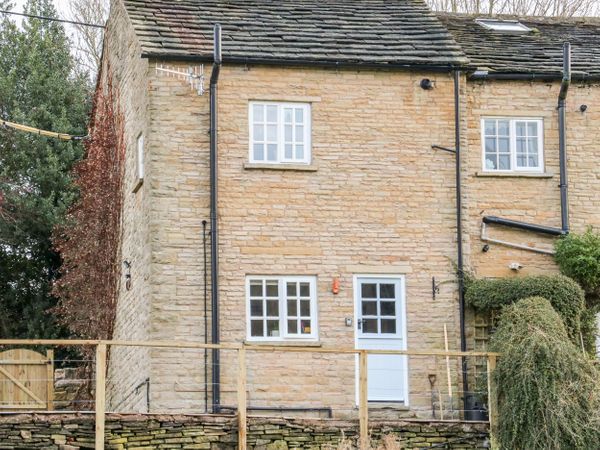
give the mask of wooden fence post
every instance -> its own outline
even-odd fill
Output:
[[[48,411],[53,411],[54,407],[54,354],[53,350],[49,349],[46,353],[47,361],[47,408]]]
[[[369,446],[368,419],[368,392],[367,375],[368,363],[367,359],[368,355],[365,350],[361,350],[359,354],[359,423],[360,427],[359,440],[359,448],[362,450],[367,450]]]
[[[238,381],[237,386],[238,390],[237,394],[238,400],[238,446],[239,450],[246,450],[247,446],[247,401],[246,384],[247,380],[246,363],[246,350],[243,345],[238,351],[238,359],[239,363],[238,372]]]
[[[96,365],[95,408],[95,450],[104,450],[105,434],[105,404],[106,400],[105,396],[106,392],[106,388],[105,384],[106,380],[106,357],[107,351],[106,344],[99,343],[96,348]]]
[[[497,403],[496,390],[493,381],[493,373],[496,368],[496,355],[488,355],[487,360],[487,370],[488,392],[488,408],[490,431],[491,448],[494,450],[498,448],[495,437],[497,422]]]

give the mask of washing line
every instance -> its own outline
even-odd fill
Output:
[[[2,120],[0,122],[2,126],[14,129],[21,131],[39,135],[53,138],[65,141],[78,141],[83,140],[87,136],[74,136],[69,134],[63,133],[59,133],[40,129],[24,125]]]

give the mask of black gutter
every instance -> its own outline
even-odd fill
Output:
[[[213,344],[219,344],[220,340],[219,333],[219,307],[218,274],[218,227],[217,214],[218,192],[218,156],[217,152],[218,140],[218,118],[217,87],[221,64],[221,26],[217,23],[214,28],[214,59],[210,82],[210,217],[211,227],[210,231],[211,237],[211,309],[212,315],[211,319],[212,331],[211,335]],[[212,349],[212,393],[213,413],[218,413],[220,406],[220,354],[218,349]]]
[[[260,65],[292,67],[305,66],[358,69],[362,68],[367,69],[398,69],[414,71],[443,72],[451,72],[465,67],[465,65],[459,64],[436,65],[428,64],[388,63],[366,63],[358,61],[333,61],[310,59],[295,58],[291,59],[281,58],[269,58],[235,57],[227,56],[222,59],[222,63],[245,65]],[[213,61],[213,57],[208,55],[186,55],[170,54],[166,55],[143,52],[140,57],[147,59],[153,59],[165,61],[173,61],[205,63]]]
[[[486,80],[513,80],[517,81],[521,80],[528,81],[554,81],[563,80],[564,76],[564,72],[540,73],[503,73],[487,72],[483,73],[479,72],[473,72],[468,77],[469,81]],[[600,81],[600,74],[575,73],[571,73],[571,80],[586,82],[584,81]]]
[[[561,221],[562,229],[566,235],[569,233],[568,189],[568,184],[566,142],[566,100],[571,82],[571,46],[569,42],[565,42],[563,50],[564,72],[558,101],[559,141],[560,190],[561,204]]]
[[[460,346],[462,352],[467,352],[465,316],[465,300],[463,244],[462,229],[462,220],[461,157],[461,121],[460,106],[461,102],[460,93],[460,81],[461,73],[458,69],[454,74],[455,130],[455,172],[456,194],[456,216],[457,238],[457,270],[459,302],[460,330]],[[462,371],[463,405],[465,420],[469,420],[468,414],[470,407],[468,378],[467,369],[467,361],[466,357],[461,357]]]
[[[486,224],[492,224],[515,228],[533,232],[555,236],[561,236],[567,233],[560,228],[551,227],[523,222],[510,219],[507,219],[494,216],[486,216],[481,220]]]

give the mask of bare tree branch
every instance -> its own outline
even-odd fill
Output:
[[[485,14],[489,15],[502,14],[526,16],[548,16],[563,17],[586,16],[600,16],[600,1],[596,0],[427,0],[431,7],[436,11],[457,12],[473,14]]]
[[[74,44],[81,64],[93,75],[97,72],[102,54],[103,34],[103,30],[98,28],[75,25],[76,32]],[[109,8],[109,0],[69,0],[70,18],[71,20],[87,23],[104,24],[108,18]]]

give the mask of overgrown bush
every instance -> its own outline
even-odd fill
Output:
[[[566,327],[567,333],[571,341],[580,347],[582,332],[590,333],[588,329],[582,331],[581,320],[585,310],[585,300],[584,293],[580,286],[570,278],[560,275],[555,276],[534,276],[514,278],[492,279],[470,279],[467,285],[465,296],[466,303],[477,310],[485,312],[499,310],[524,298],[537,296],[546,298],[561,317]],[[584,336],[584,341],[593,340],[593,337]]]
[[[502,353],[493,377],[497,387],[499,420],[496,434],[501,448],[508,450],[586,450],[599,447],[600,435],[597,410],[600,406],[597,370],[587,358],[567,337],[567,331],[561,319],[548,300],[538,297],[521,300],[504,308],[498,328],[491,341],[491,349]]]

